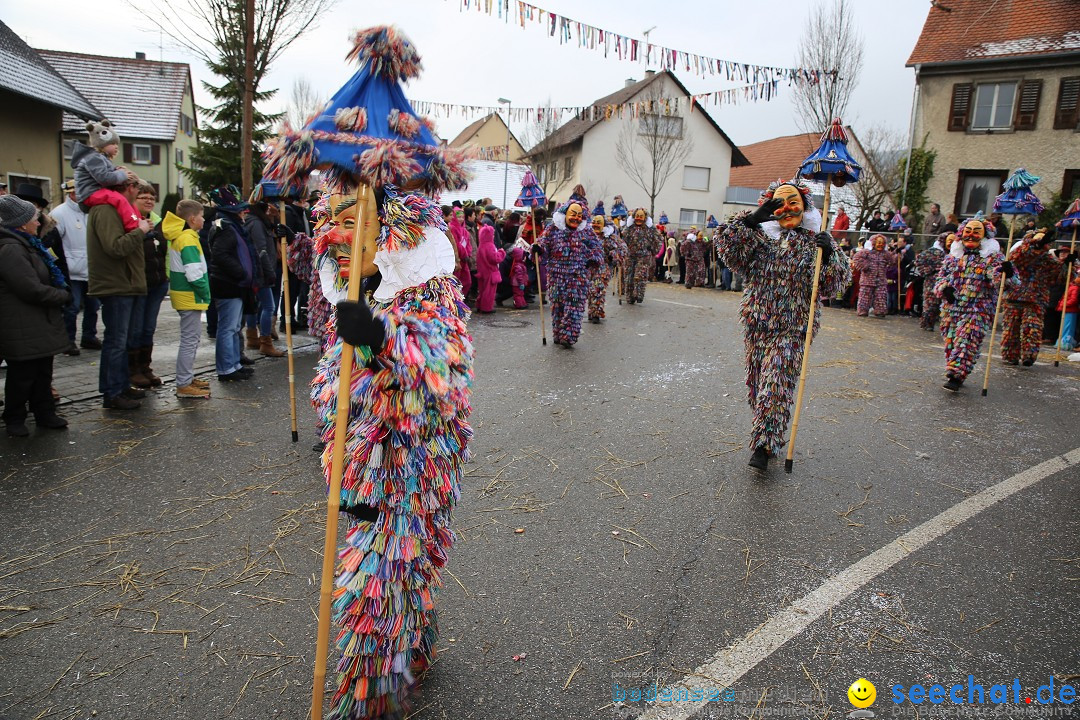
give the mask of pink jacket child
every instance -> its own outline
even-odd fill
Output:
[[[472,275],[469,262],[471,254],[471,247],[469,235],[464,223],[463,213],[460,208],[455,207],[448,225],[450,232],[457,249],[460,261],[460,267],[454,272],[462,287],[462,297],[468,296],[472,286]]]
[[[96,123],[89,121],[86,125],[89,135],[90,147],[76,141],[71,161],[74,172],[76,202],[89,207],[108,204],[114,207],[122,220],[125,232],[129,232],[138,227],[140,216],[122,194],[111,188],[122,186],[135,177],[133,173],[115,166],[110,159],[119,152],[120,138],[108,119]]]
[[[477,312],[488,313],[494,312],[495,296],[498,284],[502,281],[499,266],[505,257],[505,250],[495,248],[494,241],[494,226],[484,225],[479,229],[479,239],[477,255],[477,280],[479,284],[477,299]]]
[[[512,258],[511,275],[511,282],[515,309],[522,309],[527,307],[527,303],[525,297],[525,289],[529,282],[529,275],[525,261],[525,251],[520,247],[514,247],[511,253]]]

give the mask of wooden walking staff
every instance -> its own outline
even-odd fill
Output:
[[[1062,340],[1065,336],[1065,316],[1068,311],[1069,289],[1072,285],[1072,262],[1068,262],[1065,267],[1065,295],[1062,296],[1062,326],[1057,328],[1057,349],[1054,353],[1054,368],[1062,361]],[[1080,225],[1080,221],[1072,223],[1072,242],[1069,246],[1069,258],[1073,254],[1077,252],[1077,226]]]
[[[543,293],[540,262],[540,257],[539,253],[534,253],[534,268],[536,273],[538,301],[540,316],[540,324],[542,335],[542,344],[547,346],[546,327],[543,306]],[[533,245],[539,240],[539,234],[536,226],[535,211],[535,205],[531,205],[530,210],[533,236],[532,241]]]
[[[818,246],[816,254],[806,332],[795,407],[785,463],[785,472],[791,473],[793,469],[794,448],[800,419],[803,398],[808,370],[808,360],[810,348],[813,337],[813,328],[815,316],[819,282],[823,256],[822,249]],[[825,184],[822,214],[822,232],[826,231],[828,224],[828,214],[832,181],[831,174]]]
[[[330,483],[327,507],[326,530],[323,555],[318,628],[311,715],[311,720],[322,720],[322,709],[325,684],[337,544],[337,529],[340,506],[340,492],[343,473],[347,427],[351,405],[351,386],[355,347],[343,341],[340,363]],[[378,233],[379,227],[373,191],[364,183],[356,189],[356,217],[350,255],[350,271],[347,283],[347,300],[354,301],[360,299],[363,280],[361,273],[364,265],[364,250],[366,243],[373,240]]]
[[[1000,278],[999,288],[992,328],[987,351],[984,376],[984,384],[981,393],[982,396],[986,396],[988,391],[988,386],[992,356],[992,352],[993,344],[995,339],[997,326],[1003,299],[1005,283],[1005,275],[1003,271]],[[1011,253],[1013,241],[1015,214],[1009,224],[1009,239],[1005,257],[1005,261],[1008,261]]]
[[[291,415],[291,436],[293,444],[298,442],[298,433],[295,386],[294,361],[292,330],[292,306],[288,279],[287,252],[286,238],[283,236],[280,240],[280,249],[282,268],[282,297],[285,309],[285,327],[288,363],[288,374]],[[279,221],[281,225],[286,225],[286,218],[284,201],[279,199],[278,205],[279,213]]]

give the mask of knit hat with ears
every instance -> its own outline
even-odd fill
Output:
[[[120,139],[111,122],[106,119],[104,119],[99,122],[87,122],[86,126],[89,136],[89,143],[91,147],[98,150],[102,150],[107,146],[113,144],[120,145]]]

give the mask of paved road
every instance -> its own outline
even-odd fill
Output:
[[[850,311],[828,310],[815,349],[794,474],[750,472],[736,294],[651,285],[643,306],[613,306],[604,325],[587,326],[575,350],[540,345],[536,312],[503,312],[471,321],[477,349],[473,458],[455,522],[460,536],[441,601],[441,653],[418,698],[416,718],[768,717],[837,718],[852,710],[845,689],[861,675],[877,685],[877,717],[957,717],[956,708],[892,705],[892,685],[1021,682],[1023,698],[1045,683],[1075,683],[1080,667],[1076,593],[1080,566],[1080,525],[1076,510],[1080,368],[994,368],[989,398],[943,391],[939,338],[905,319],[863,320]],[[71,431],[3,443],[0,519],[0,718],[26,718],[300,718],[309,704],[324,493],[309,442],[311,412],[303,405],[304,443],[290,444],[284,359],[257,363],[257,382],[214,387],[213,400],[181,403],[163,390],[138,415],[110,416],[91,401],[70,405]],[[679,701],[651,711],[641,702],[613,703],[613,688],[709,682],[729,677],[734,698],[701,705]],[[297,374],[307,381],[315,355],[306,348]],[[859,561],[867,564],[857,583],[843,584]]]

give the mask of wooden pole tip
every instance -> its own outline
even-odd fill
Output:
[[[297,443],[298,441],[298,432],[294,430],[294,431],[291,432],[291,438],[293,443]]]
[[[542,341],[543,345],[547,346],[547,342],[546,338],[542,338]]]
[[[789,474],[793,472],[793,459],[785,459],[785,472]]]
[[[987,396],[987,389],[984,388],[985,389],[982,389],[981,394],[984,398],[985,397]]]

